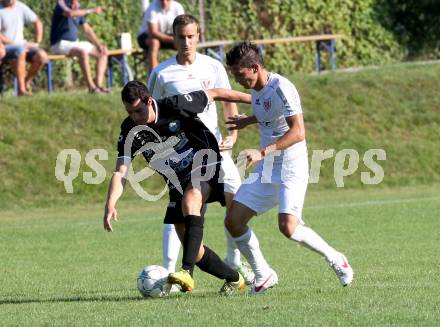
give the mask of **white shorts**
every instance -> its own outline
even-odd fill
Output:
[[[294,215],[303,225],[302,216],[302,211],[306,192],[308,184],[308,162],[307,155],[288,161],[281,170],[281,164],[273,166],[273,172],[269,181],[266,175],[262,180],[263,162],[260,162],[255,169],[244,182],[233,199],[239,202],[257,213],[261,214],[273,208],[278,204],[279,206],[278,212]]]
[[[79,48],[85,50],[89,53],[93,51],[96,47],[91,43],[87,41],[73,41],[61,40],[61,41],[55,44],[50,48],[53,53],[57,54],[61,54],[68,55],[73,48]]]
[[[224,193],[230,193],[235,194],[239,189],[241,184],[241,180],[240,175],[237,168],[234,163],[229,152],[227,151],[223,151],[219,153],[221,153],[222,159],[220,177],[220,181],[224,183]]]

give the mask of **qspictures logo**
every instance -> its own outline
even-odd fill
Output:
[[[122,158],[128,169],[127,173],[124,177],[139,196],[148,201],[156,201],[162,198],[168,191],[166,185],[155,194],[151,194],[140,185],[159,172],[168,179],[169,188],[174,188],[183,194],[183,189],[176,172],[191,165],[191,172],[190,176],[192,183],[199,183],[210,179],[214,176],[217,163],[217,153],[210,149],[196,151],[192,148],[181,151],[186,141],[173,136],[168,138],[164,141],[156,132],[147,126],[135,126],[124,140],[124,154]],[[382,149],[370,149],[361,154],[356,149],[344,149],[337,151],[333,149],[313,150],[310,160],[308,176],[304,176],[310,184],[319,183],[322,165],[324,161],[333,159],[333,177],[336,187],[341,188],[345,186],[345,180],[356,173],[362,160],[364,166],[360,174],[361,182],[366,185],[376,185],[381,183],[385,176],[385,172],[380,162],[386,160],[386,151]],[[64,149],[57,154],[55,169],[55,177],[58,181],[62,182],[67,193],[74,193],[73,181],[78,178],[83,158],[80,152],[75,149]],[[82,181],[87,184],[97,185],[103,183],[111,172],[107,172],[101,162],[108,160],[109,156],[107,151],[103,149],[92,149],[84,155],[84,163],[91,170],[85,169],[82,175]],[[261,176],[252,172],[245,179],[246,163],[246,149],[237,156],[236,164],[243,182],[249,184],[260,178],[262,183],[269,183],[273,181],[274,163],[277,157],[282,156],[282,151],[276,151],[264,158]],[[149,159],[149,164],[136,173],[131,163],[132,154],[131,150],[137,136],[146,131],[155,137],[151,142],[144,142],[134,156],[145,153]],[[282,166],[291,167],[291,159],[283,158]],[[282,170],[281,179],[288,177],[290,173],[288,169]],[[219,178],[221,183],[225,174],[221,172]]]
[[[157,201],[165,194],[168,188],[172,188],[183,194],[182,182],[187,182],[179,179],[177,173],[188,170],[191,165],[190,173],[186,176],[196,185],[203,181],[207,181],[214,177],[219,163],[217,153],[209,148],[196,151],[192,148],[187,146],[189,142],[183,134],[181,138],[174,136],[163,139],[152,129],[147,126],[134,126],[126,136],[119,139],[124,149],[123,154],[119,158],[128,169],[124,177],[139,196],[148,201]],[[64,149],[58,153],[55,168],[55,178],[63,183],[67,193],[74,193],[73,182],[78,177],[82,158],[79,151],[75,149]],[[85,163],[93,172],[83,172],[83,182],[87,184],[99,184],[105,181],[107,173],[104,167],[99,161],[108,161],[108,153],[103,149],[92,149],[85,155]],[[141,183],[155,174],[157,172],[167,179],[168,183],[157,194],[151,194],[142,187]],[[141,154],[148,158],[149,164],[138,172],[135,172],[131,163],[131,158]],[[141,143],[141,147],[132,155],[132,149],[135,142]],[[151,141],[146,142],[140,135],[145,133],[149,134]],[[175,125],[170,125],[171,130]]]

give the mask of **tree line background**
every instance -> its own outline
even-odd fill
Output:
[[[336,42],[338,68],[345,67],[380,64],[411,59],[432,59],[440,57],[440,1],[436,0],[256,0],[180,0],[186,11],[199,18],[199,1],[203,1],[205,12],[206,40],[237,40],[309,35],[327,33],[344,34],[345,38]],[[142,17],[141,0],[82,0],[82,7],[102,6],[105,10],[102,15],[90,15],[88,19],[98,36],[111,48],[119,48],[119,35],[123,32],[131,32],[133,43],[137,48],[136,36]],[[315,65],[315,43],[310,42],[265,46],[265,61],[269,69],[287,74],[298,70],[306,72],[314,71]],[[49,49],[49,36],[52,13],[56,0],[22,0],[27,4],[40,16],[44,23],[45,34],[44,45]],[[80,71],[67,62],[57,65],[58,74],[65,75],[73,69],[74,73]]]

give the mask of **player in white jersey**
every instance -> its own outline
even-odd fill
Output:
[[[220,88],[231,89],[226,70],[219,61],[208,56],[196,52],[197,45],[199,38],[199,26],[196,18],[190,15],[178,15],[174,21],[173,26],[174,40],[178,55],[163,62],[152,71],[149,80],[148,87],[154,99],[205,89]],[[223,140],[218,124],[216,102],[211,102],[206,110],[198,116],[215,136],[219,144],[222,157],[222,173],[227,211],[230,207],[234,195],[240,186],[241,182],[239,173],[231,157],[229,152],[236,140],[237,131],[231,131],[227,137]],[[166,216],[163,237],[163,264],[170,272],[174,271],[180,247],[180,243],[175,232],[173,225],[169,224]],[[241,263],[240,254],[230,234],[225,230],[227,241],[227,255],[225,261],[233,268],[241,272],[248,284],[253,281],[254,275],[250,269]],[[224,102],[223,106],[225,119],[237,115],[237,106],[233,103]],[[167,216],[177,214],[180,209],[179,204],[170,203],[167,212]]]
[[[227,63],[237,82],[246,88],[252,89],[252,103],[253,115],[248,117],[238,116],[228,121],[232,129],[240,129],[250,124],[258,123],[261,135],[260,150],[246,150],[243,157],[248,165],[257,163],[255,170],[243,184],[237,193],[225,221],[225,225],[234,238],[238,247],[253,269],[256,277],[252,290],[252,294],[259,294],[274,286],[278,281],[277,274],[270,267],[263,256],[256,236],[247,224],[254,215],[263,213],[279,204],[278,219],[280,232],[291,240],[298,242],[322,255],[337,274],[341,285],[345,286],[351,283],[353,278],[353,271],[344,255],[330,246],[315,232],[304,224],[302,217],[303,204],[308,182],[308,162],[303,115],[298,93],[292,82],[277,74],[268,72],[264,67],[263,60],[257,46],[249,42],[243,42],[233,47],[227,54]]]

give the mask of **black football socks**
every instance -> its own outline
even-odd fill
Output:
[[[189,215],[185,217],[185,230],[183,242],[183,247],[182,268],[190,272],[191,276],[192,276],[195,263],[197,255],[199,251],[203,236],[203,231],[204,217],[193,215]]]
[[[196,264],[201,270],[216,277],[220,279],[226,280],[228,282],[235,282],[239,280],[238,272],[235,271],[225,263],[221,260],[219,256],[205,245],[204,246],[204,254],[202,258]]]

